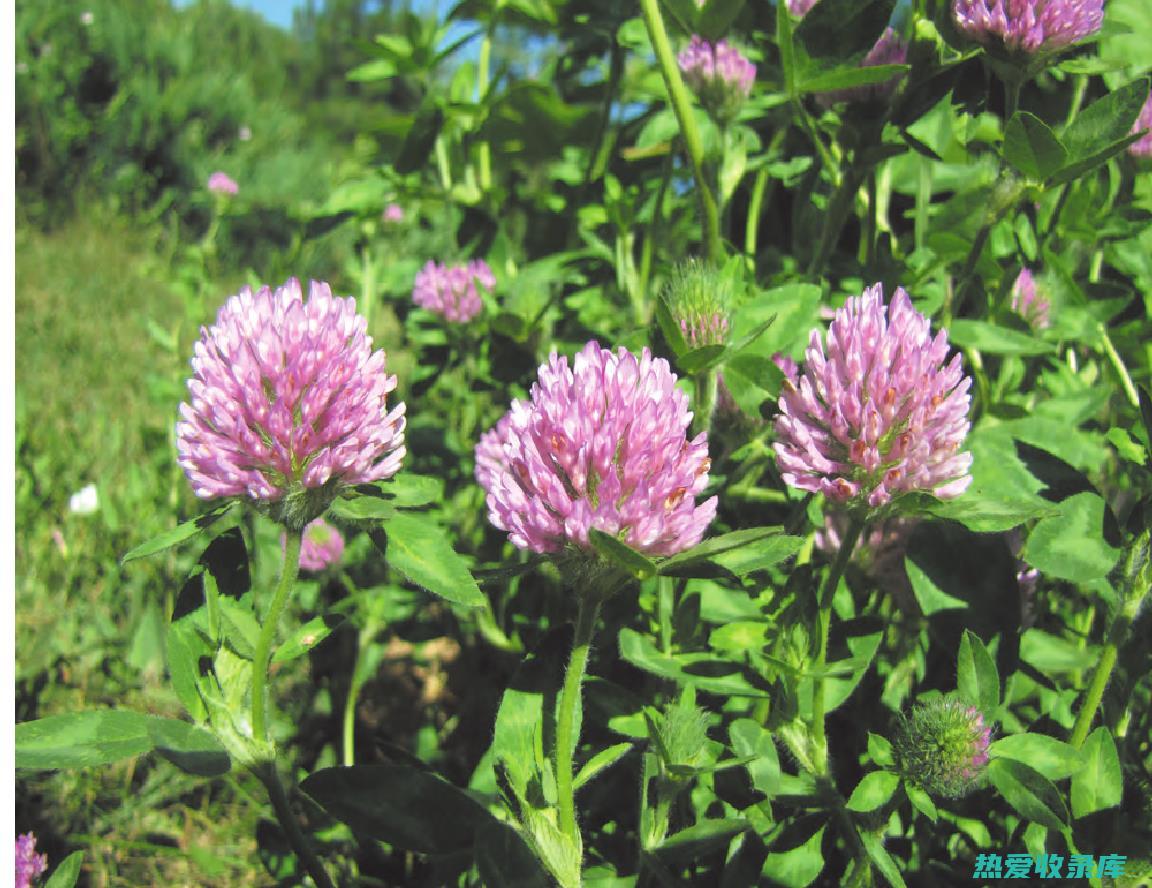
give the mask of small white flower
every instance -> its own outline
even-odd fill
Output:
[[[80,23],[86,27],[92,25],[94,21],[94,14],[90,11],[84,11],[80,17]]]
[[[72,513],[82,515],[92,514],[97,511],[99,505],[97,487],[93,484],[89,484],[71,496],[69,503],[69,509]]]
[[[242,125],[238,131],[238,139],[245,142],[250,141],[252,137],[252,131],[250,127],[246,125]]]

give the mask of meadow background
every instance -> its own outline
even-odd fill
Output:
[[[556,569],[498,574],[527,560],[488,524],[471,451],[554,348],[570,356],[587,341],[656,350],[689,379],[716,354],[684,363],[658,308],[680,260],[705,253],[692,173],[638,10],[613,0],[469,0],[449,8],[335,0],[298,10],[287,30],[220,0],[18,0],[16,7],[16,722],[113,707],[183,718],[168,666],[169,621],[205,552],[206,539],[125,564],[124,553],[203,512],[175,459],[174,425],[198,331],[241,286],[314,278],[357,298],[409,411],[406,472],[430,482],[418,504],[480,579],[490,605],[477,612],[432,595],[383,562],[367,530],[349,521],[343,566],[299,583],[294,616],[333,615],[322,642],[276,672],[282,767],[296,779],[341,761],[350,726],[358,762],[418,762],[490,801],[498,795],[488,758],[495,714],[522,658],[572,618]],[[884,757],[873,744],[920,695],[954,691],[965,630],[987,642],[999,669],[997,734],[1068,738],[1082,693],[1109,644],[1120,652],[1099,720],[1120,752],[1099,805],[1074,801],[1079,757],[1041,770],[1075,810],[1036,790],[1044,810],[989,786],[932,817],[899,796],[885,811],[890,853],[911,884],[967,883],[978,851],[1043,849],[1045,838],[1073,829],[1080,848],[1146,858],[1152,839],[1152,726],[1147,607],[1116,628],[1126,554],[1147,540],[1151,404],[1139,405],[1152,365],[1152,175],[1123,142],[1152,70],[1152,3],[1108,0],[1104,33],[1024,83],[1018,106],[1063,133],[1086,108],[1129,89],[1054,160],[1034,127],[1010,131],[1002,73],[953,31],[945,2],[869,4],[918,25],[911,75],[882,111],[825,103],[803,86],[869,49],[825,20],[800,33],[809,67],[784,75],[773,3],[713,3],[734,10],[725,28],[759,66],[759,83],[733,122],[720,127],[698,109],[724,250],[713,287],[727,292],[733,334],[722,364],[735,401],[714,421],[711,448],[720,530],[780,525],[795,542],[688,580],[652,577],[607,608],[585,733],[600,747],[627,737],[636,749],[587,800],[597,884],[636,884],[632,814],[651,738],[639,702],[669,713],[697,683],[712,745],[677,807],[677,824],[728,823],[660,854],[660,884],[836,884],[854,852],[817,822],[794,756],[765,737],[788,719],[787,642],[775,638],[833,559],[814,545],[824,514],[781,482],[770,447],[781,354],[797,359],[831,310],[875,281],[903,285],[963,352],[974,386],[974,497],[922,524],[895,579],[864,560],[850,570],[841,615],[873,646],[837,649],[853,670],[854,695],[831,717],[844,797]],[[82,885],[301,885],[257,781],[239,768],[205,780],[150,754],[88,769],[17,772],[16,822],[54,862],[83,851]],[[476,876],[390,843],[371,841],[304,801],[296,810],[348,885],[478,884]],[[498,280],[481,321],[455,327],[411,304],[413,277],[428,260],[486,259]],[[214,557],[237,567],[238,596],[272,585],[281,548],[276,528],[249,515],[213,532]],[[1025,265],[1040,274],[1052,325],[1038,330],[1007,307],[1014,279]],[[725,672],[698,683],[685,662],[739,663],[747,647],[771,651],[764,689]],[[239,183],[234,197],[208,191],[215,170]],[[762,722],[765,735],[732,732],[738,720]],[[666,14],[677,50],[689,36]]]

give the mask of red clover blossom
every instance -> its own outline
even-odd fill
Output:
[[[1099,31],[1103,21],[1103,0],[953,0],[952,11],[954,21],[959,30],[978,42],[987,44],[998,41],[1008,50],[1031,54],[1062,49]]]
[[[1020,272],[1013,286],[1011,297],[1011,309],[1022,317],[1030,326],[1037,330],[1047,328],[1050,324],[1049,316],[1050,304],[1038,291],[1037,285],[1031,270],[1024,268]]]
[[[653,358],[646,347],[639,358],[622,347],[614,352],[590,341],[570,364],[554,352],[540,370],[528,401],[514,401],[509,412],[482,437],[476,449],[476,478],[486,492],[490,520],[519,547],[553,554],[569,546],[590,550],[589,531],[594,528],[614,536],[647,555],[671,555],[698,544],[717,510],[716,496],[698,505],[695,498],[707,487],[710,464],[706,433],[688,441],[686,433],[692,418],[686,394],[675,387],[676,378],[665,359]]]
[[[947,365],[948,342],[945,330],[931,337],[929,321],[914,308],[905,290],[898,288],[889,307],[884,306],[882,286],[878,283],[837,311],[824,344],[818,331],[812,331],[803,372],[798,381],[786,380],[780,398],[775,449],[783,478],[788,485],[823,495],[847,507],[882,507],[905,492],[921,491],[945,499],[958,496],[969,486],[971,455],[960,450],[969,429],[968,415],[970,378],[963,374],[959,353]]]
[[[30,888],[37,879],[46,872],[48,864],[47,856],[43,854],[36,854],[36,836],[32,833],[26,833],[17,838],[15,844],[15,888]]]
[[[685,81],[696,94],[705,108],[716,117],[722,119],[732,119],[750,93],[756,77],[756,66],[737,50],[723,40],[713,43],[693,34],[689,46],[678,55],[678,62]]]
[[[232,178],[222,171],[215,171],[209,178],[207,187],[212,193],[219,194],[236,195],[239,189],[238,185]]]
[[[1145,102],[1131,130],[1132,134],[1145,131],[1143,136],[1128,147],[1128,152],[1137,157],[1152,157],[1152,91]]]
[[[342,486],[383,480],[395,474],[404,455],[405,404],[387,407],[387,395],[396,388],[397,379],[385,373],[385,352],[372,350],[365,319],[356,312],[355,299],[334,297],[327,283],[311,282],[308,301],[304,303],[300,283],[293,278],[274,291],[265,286],[255,293],[247,286],[223,305],[212,328],[203,328],[192,359],[193,375],[188,383],[190,403],[181,404],[177,432],[179,460],[199,498],[243,496],[253,500],[289,529],[298,530],[324,511]]]
[[[475,260],[464,265],[448,266],[429,261],[416,276],[413,293],[413,299],[415,303],[454,322],[468,322],[482,311],[483,303],[477,288],[477,282],[489,292],[496,286],[496,280],[487,263],[482,260]]]

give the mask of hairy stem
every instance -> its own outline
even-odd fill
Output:
[[[576,822],[573,781],[573,760],[578,741],[579,727],[582,717],[582,702],[581,691],[600,603],[600,598],[581,596],[573,646],[560,697],[556,739],[556,776],[559,807],[559,826],[562,833],[571,838],[577,848],[582,846]]]
[[[290,808],[284,787],[273,762],[264,762],[253,769],[267,790],[277,819],[281,825],[295,854],[311,877],[317,888],[335,888],[325,868],[301,830],[298,822]]]
[[[819,599],[819,631],[818,646],[814,669],[811,732],[814,748],[814,764],[819,774],[828,774],[828,756],[825,729],[825,671],[830,630],[832,603],[837,587],[864,526],[864,520],[854,514],[842,540],[840,549],[827,577]]]
[[[723,247],[720,235],[719,209],[716,198],[709,185],[705,174],[703,143],[695,121],[693,104],[687,88],[683,82],[664,25],[657,0],[640,0],[641,12],[663,76],[692,167],[704,216],[704,237],[707,257],[714,265],[723,262]]]
[[[280,578],[259,634],[253,660],[252,703],[252,722],[253,736],[258,742],[267,740],[266,711],[266,694],[267,674],[277,627],[282,613],[298,573],[303,529],[287,533],[283,565]]]

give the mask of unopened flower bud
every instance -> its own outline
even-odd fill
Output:
[[[989,760],[988,749],[991,739],[991,730],[980,711],[956,699],[941,699],[915,706],[910,715],[904,717],[896,732],[893,743],[898,767],[905,779],[933,795],[946,798],[958,798],[967,794],[975,788]]]

